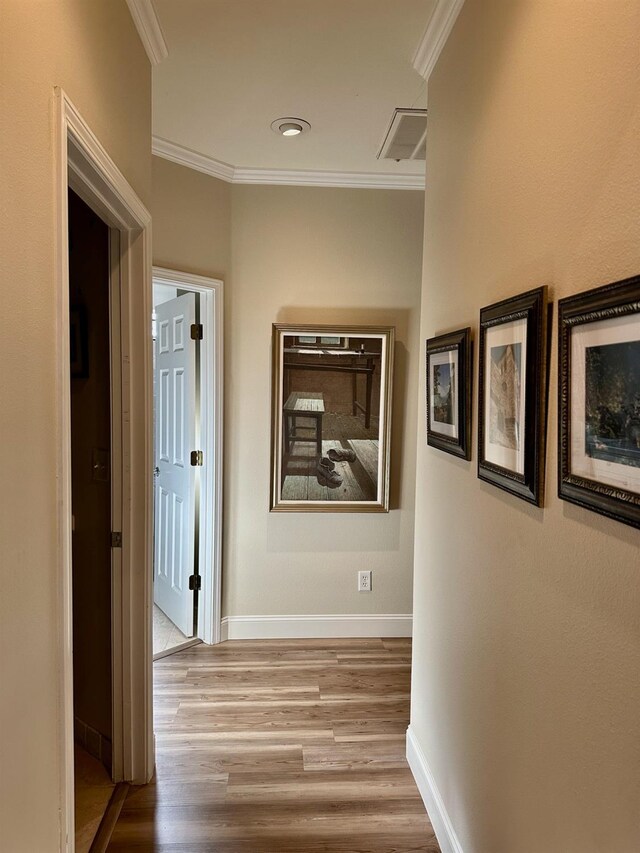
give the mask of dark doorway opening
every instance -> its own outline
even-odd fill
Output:
[[[109,228],[73,191],[69,190],[69,275],[70,295],[72,526],[73,646],[73,668],[75,761],[76,851],[88,851],[110,797],[112,788],[112,674],[111,483],[111,384]]]

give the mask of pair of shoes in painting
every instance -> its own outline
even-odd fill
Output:
[[[318,460],[317,467],[317,475],[318,481],[321,485],[325,485],[331,488],[336,488],[342,485],[343,479],[335,470],[335,463],[330,459],[326,457],[322,457]]]
[[[355,462],[356,459],[356,455],[354,451],[350,449],[339,448],[337,449],[331,448],[327,454],[328,458],[334,462],[341,461]]]
[[[317,465],[317,475],[319,483],[330,488],[336,488],[342,485],[343,480],[342,476],[335,471],[335,461],[346,461],[353,462],[357,458],[353,450],[335,449],[331,448],[328,452],[327,457],[321,457]]]

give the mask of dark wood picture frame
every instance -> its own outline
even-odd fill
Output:
[[[480,313],[479,359],[478,442],[478,477],[536,506],[542,506],[544,497],[544,481],[547,375],[547,326],[548,320],[547,287],[542,286],[483,308]],[[501,408],[499,403],[486,396],[492,392],[492,381],[495,382],[493,354],[504,350],[503,356],[511,354],[512,361],[517,346],[518,394],[523,404],[517,410],[518,414],[524,407],[524,418],[519,415],[504,420],[517,421],[511,428],[515,436],[513,446],[503,451],[493,436],[492,415]],[[520,328],[523,340],[501,345],[496,333],[503,326],[503,338],[510,335],[509,326],[513,329],[515,324]],[[494,457],[500,454],[518,456],[518,465],[499,464]],[[492,348],[491,364],[487,365],[486,347],[496,335],[498,345]],[[487,453],[487,438],[494,456],[491,460]],[[487,411],[489,415],[489,431],[486,426]],[[495,370],[501,369],[501,365],[495,364]],[[526,360],[522,369],[522,357]]]
[[[426,340],[426,420],[428,445],[466,460],[471,460],[471,410],[472,388],[472,352],[471,327],[458,330]],[[453,434],[448,434],[444,426],[438,427],[438,422],[431,416],[434,410],[432,374],[433,361],[440,355],[455,352],[457,369],[455,379],[457,388],[452,405],[456,409],[450,433],[457,432],[457,436]]]
[[[578,330],[587,335],[596,333],[598,337],[592,339],[596,349],[601,350],[609,343],[620,342],[606,340],[607,330],[619,327],[620,318],[631,318],[633,336],[630,340],[628,330],[624,332],[625,343],[633,345],[635,354],[640,346],[640,275],[561,299],[559,303],[558,426],[558,497],[640,529],[640,491],[625,489],[615,482],[618,469],[624,478],[627,467],[629,476],[638,469],[637,483],[640,479],[640,470],[634,461],[615,465],[621,453],[640,453],[640,387],[633,386],[626,395],[636,394],[633,402],[612,412],[605,406],[599,406],[600,418],[607,417],[609,427],[620,440],[607,441],[598,435],[590,439],[587,409],[588,357],[587,337],[581,345],[577,338],[574,354],[584,349],[584,374],[578,375],[579,366],[572,363],[573,337]],[[579,465],[573,461],[573,452],[580,454],[584,445],[584,459],[596,459],[589,477],[579,470]],[[598,479],[598,462],[611,471],[612,477]],[[620,445],[630,445],[630,449],[621,449]],[[635,324],[636,320],[638,333],[635,338]],[[577,412],[583,412],[580,419]]]

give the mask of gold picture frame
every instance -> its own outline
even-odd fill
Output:
[[[300,512],[388,512],[392,389],[395,330],[389,326],[293,324],[273,324],[272,341],[271,511]]]

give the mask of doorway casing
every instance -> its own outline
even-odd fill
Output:
[[[60,850],[74,851],[73,682],[72,635],[71,464],[68,225],[68,187],[72,188],[110,228],[110,313],[112,356],[111,404],[112,416],[112,525],[122,536],[122,548],[112,548],[113,780],[146,783],[153,773],[154,755],[152,713],[151,626],[152,586],[152,398],[151,387],[152,365],[150,318],[151,310],[151,216],[63,90],[55,88],[56,211],[55,266],[56,326],[56,452],[58,537],[57,548],[59,602],[58,609],[60,820]]]
[[[222,530],[223,424],[223,282],[216,279],[153,266],[153,284],[168,285],[201,294],[201,318],[204,322],[204,337],[201,344],[200,385],[200,441],[205,461],[202,471],[202,489],[199,514],[200,528],[199,562],[202,585],[199,598],[197,637],[206,643],[212,644],[221,642]]]

